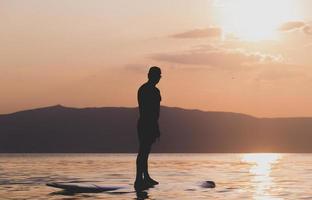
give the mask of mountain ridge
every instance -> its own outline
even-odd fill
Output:
[[[74,108],[61,105],[54,105],[46,107],[25,110],[9,114],[0,115],[0,152],[5,153],[95,153],[107,152],[130,153],[136,152],[138,147],[136,131],[136,124],[138,116],[138,107],[98,107]],[[312,152],[312,146],[309,142],[312,138],[312,118],[307,117],[277,118],[260,118],[240,113],[212,111],[204,111],[196,109],[186,109],[174,107],[161,106],[160,124],[161,134],[160,141],[155,144],[153,148],[154,152],[192,153],[203,152],[229,153],[236,152]]]

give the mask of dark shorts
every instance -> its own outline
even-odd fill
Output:
[[[140,120],[139,118],[137,126],[138,136],[138,138],[141,146],[142,145],[150,145],[155,142],[157,137],[159,137],[160,134],[159,129],[158,121],[152,121]]]

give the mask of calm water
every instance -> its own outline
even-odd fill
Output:
[[[135,175],[135,154],[129,154],[22,154],[0,154],[0,199],[69,199],[73,200],[86,199],[158,199],[257,199],[273,200],[288,199],[312,199],[312,154],[152,154],[150,158],[150,171],[152,176],[160,181],[160,185],[150,189],[146,193],[138,195],[133,192],[133,179]],[[58,192],[61,191],[44,185],[51,181],[82,182],[90,182],[101,185],[120,185],[128,187],[119,192],[101,193],[89,193],[70,195]],[[217,187],[213,189],[201,187],[201,183],[206,180],[216,181]]]

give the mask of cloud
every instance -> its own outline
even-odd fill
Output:
[[[308,35],[312,35],[312,27],[310,26],[306,26],[303,28],[303,32]]]
[[[143,64],[126,64],[125,66],[124,64],[124,69],[131,71],[137,72],[140,73],[146,73],[148,70],[149,68],[150,67]]]
[[[206,38],[221,37],[222,33],[222,30],[220,28],[216,27],[209,27],[211,28],[201,29],[196,29],[180,33],[175,34],[170,36],[170,37],[175,38],[183,39],[188,38]]]
[[[289,21],[291,22],[287,22],[281,25],[279,28],[280,31],[290,31],[302,28],[306,25],[305,22],[299,21]]]
[[[203,45],[201,48],[187,51],[183,52],[165,53],[160,53],[152,55],[149,57],[157,61],[162,61],[186,65],[203,65],[211,68],[226,69],[230,69],[247,68],[250,66],[261,63],[275,62],[279,62],[282,60],[281,56],[277,56],[269,55],[257,52],[248,52],[244,50],[240,49],[235,49],[213,48],[209,47],[207,50]]]
[[[184,69],[190,69],[194,70],[199,69],[208,69],[210,70],[244,74],[243,76],[250,77],[251,80],[258,81],[264,81],[269,82],[289,80],[295,80],[301,77],[306,77],[306,73],[303,66],[288,62],[280,55],[274,55],[258,52],[249,51],[242,49],[231,49],[223,47],[210,45],[201,45],[188,51],[165,53],[161,53],[150,55],[151,58],[157,61],[166,62],[177,65]]]
[[[291,22],[287,22],[281,25],[278,30],[284,32],[292,31],[296,30],[300,30],[304,33],[308,35],[312,35],[312,28],[311,24],[307,23],[308,22],[298,21],[289,21]]]

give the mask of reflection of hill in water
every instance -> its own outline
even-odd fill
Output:
[[[6,115],[0,115],[0,152],[137,152],[136,124],[138,113],[137,108],[87,108],[81,109],[69,108],[58,105],[50,107],[24,111]],[[162,133],[160,142],[153,147],[156,152],[312,152],[310,142],[312,138],[312,118],[257,118],[243,114],[223,112],[205,112],[197,110],[189,110],[177,108],[162,107],[160,125]]]

